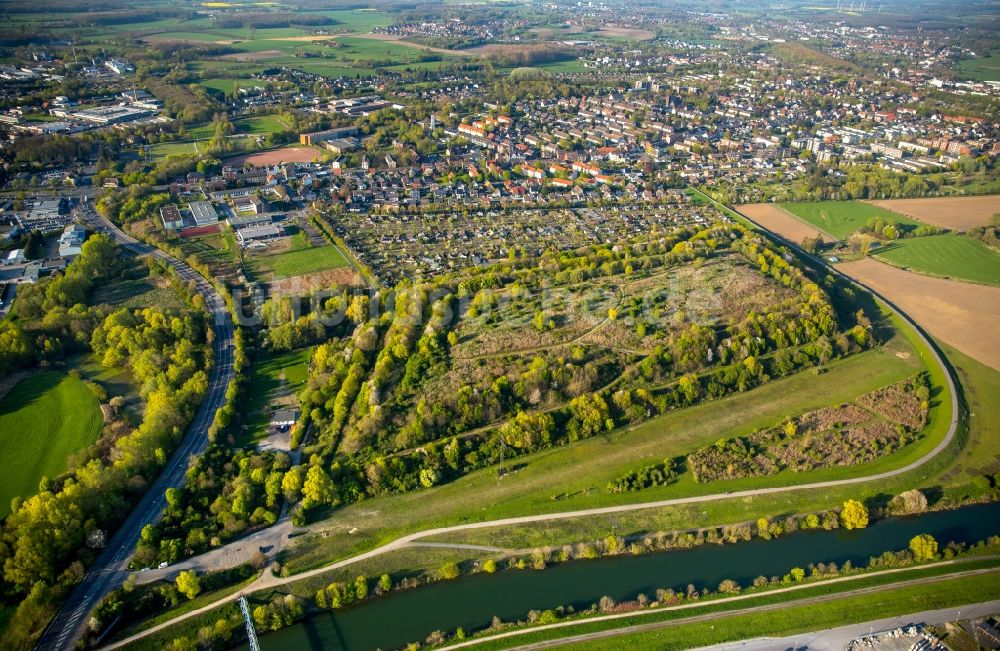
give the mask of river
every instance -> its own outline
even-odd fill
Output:
[[[522,619],[530,609],[542,610],[571,604],[577,609],[590,607],[605,594],[619,601],[633,599],[641,592],[652,598],[659,587],[683,591],[688,584],[714,589],[723,579],[733,579],[746,587],[758,576],[785,575],[792,567],[824,562],[863,564],[883,551],[905,549],[912,536],[929,532],[943,545],[950,541],[972,543],[1000,533],[1000,502],[910,517],[881,520],[862,530],[802,531],[774,539],[723,545],[707,544],[692,550],[678,550],[638,556],[623,556],[553,565],[544,571],[518,570],[468,576],[378,598],[350,608],[322,613],[288,628],[261,636],[261,648],[288,651],[320,650],[361,651],[398,648],[412,641],[423,641],[434,629],[452,633],[458,626],[470,631],[488,626],[495,614],[505,621]]]

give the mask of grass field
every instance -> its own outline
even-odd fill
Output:
[[[838,239],[844,239],[855,231],[864,227],[869,218],[880,217],[914,228],[920,225],[918,222],[867,203],[850,201],[821,201],[823,202],[786,203],[781,206],[801,219]]]
[[[303,248],[270,255],[248,256],[245,261],[254,274],[272,279],[286,278],[348,266],[348,262],[337,248],[331,244],[319,247]]]
[[[890,263],[913,271],[939,276],[1000,286],[1000,255],[979,241],[962,235],[945,234],[941,235],[898,240],[877,251],[876,256]]]
[[[985,81],[996,81],[1000,80],[1000,53],[994,53],[987,56],[974,59],[969,59],[959,62],[958,67],[958,73],[963,76],[974,80]]]
[[[92,391],[80,379],[56,371],[43,371],[22,380],[0,402],[0,443],[4,450],[0,462],[0,516],[8,515],[11,499],[16,496],[27,497],[36,493],[42,477],[54,478],[66,470],[69,455],[93,443],[100,434],[103,420],[98,401]]]
[[[256,362],[253,366],[253,375],[248,392],[246,402],[254,410],[245,423],[248,427],[246,443],[258,440],[266,436],[269,422],[269,415],[266,408],[277,403],[290,403],[295,401],[294,395],[304,386],[307,379],[309,359],[312,349],[304,349],[276,355],[269,355]]]
[[[264,82],[251,78],[211,78],[202,80],[198,83],[204,87],[220,91],[227,94],[232,93],[234,89],[237,85],[242,88],[249,88],[254,86],[263,85]]]

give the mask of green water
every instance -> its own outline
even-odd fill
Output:
[[[942,545],[948,541],[975,542],[1000,533],[1000,503],[879,521],[864,530],[804,531],[767,541],[760,540],[723,546],[707,545],[691,550],[563,563],[541,571],[506,571],[491,575],[480,574],[394,594],[347,609],[323,613],[291,627],[261,636],[260,643],[265,651],[333,650],[362,651],[397,648],[413,641],[423,641],[433,630],[452,632],[461,625],[467,632],[488,626],[495,614],[506,621],[523,618],[530,609],[542,610],[571,604],[577,609],[590,607],[605,594],[617,600],[634,599],[640,592],[652,597],[659,587],[683,591],[690,582],[697,588],[716,587],[723,579],[733,579],[746,586],[758,575],[784,575],[792,567],[824,562],[866,564],[869,558],[885,551],[906,548],[912,536],[930,532]]]

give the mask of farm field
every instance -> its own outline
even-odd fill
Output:
[[[830,236],[826,235],[816,228],[790,215],[787,211],[772,203],[736,205],[736,210],[768,230],[777,233],[788,240],[797,244],[802,242],[806,237],[813,238],[818,237],[827,242],[832,241]]]
[[[875,251],[875,256],[890,263],[916,272],[949,278],[993,285],[1000,285],[1000,255],[980,241],[960,235],[945,234],[934,236],[911,238],[894,241]]]
[[[875,290],[897,305],[931,334],[977,360],[1000,371],[1000,349],[995,345],[1000,339],[1000,288],[949,280],[908,272],[870,258],[838,264],[838,269]]]
[[[248,267],[254,274],[263,277],[268,280],[293,277],[348,266],[348,262],[337,248],[331,244],[318,247],[304,248],[274,254],[252,255],[246,255],[245,260]]]
[[[916,227],[920,225],[918,222],[867,203],[854,201],[823,201],[819,202],[785,203],[780,205],[797,217],[838,239],[844,239],[857,230],[864,227],[868,220],[875,217],[888,219],[907,226]]]
[[[247,420],[249,441],[256,441],[266,436],[269,422],[269,407],[276,405],[290,405],[295,403],[295,394],[305,385],[311,349],[304,349],[275,355],[267,355],[256,361],[253,367],[253,375],[247,396],[247,402],[254,410]]]
[[[961,231],[989,224],[992,215],[1000,212],[1000,196],[993,195],[981,196],[927,198],[919,199],[904,199],[872,201],[873,205],[908,216],[923,222],[952,230]]]
[[[103,418],[97,398],[81,379],[57,371],[42,371],[18,382],[0,402],[0,439],[4,452],[0,459],[0,517],[10,513],[10,500],[16,496],[26,497],[35,494],[42,477],[54,478],[66,469],[69,456],[97,440],[102,428]]]

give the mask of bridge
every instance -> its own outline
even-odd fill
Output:
[[[259,643],[256,634],[246,597],[242,594],[240,594],[238,603],[245,622],[246,629],[251,651],[260,651]]]

